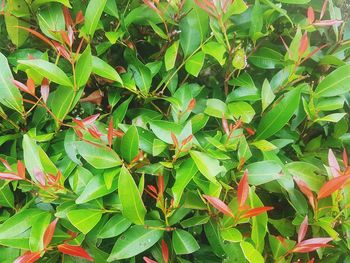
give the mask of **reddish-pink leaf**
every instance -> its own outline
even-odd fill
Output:
[[[67,28],[70,26],[73,26],[73,22],[69,9],[65,6],[63,6],[63,11],[65,23]]]
[[[89,129],[88,127],[88,131],[94,138],[99,139],[100,139],[103,134],[99,131],[95,125],[90,125]]]
[[[41,85],[41,95],[43,99],[43,100],[46,104],[48,98],[50,89],[49,88],[49,83],[48,79],[44,78],[43,79]]]
[[[248,170],[245,170],[244,174],[240,181],[239,186],[238,184],[237,195],[238,203],[239,207],[242,207],[245,203],[247,199],[249,193],[248,176]]]
[[[259,215],[260,214],[271,210],[275,208],[267,206],[265,207],[261,207],[253,208],[244,213],[241,217],[242,218],[248,218]]]
[[[309,5],[307,12],[307,16],[309,24],[312,24],[314,22],[315,18],[314,11],[312,7],[310,6]]]
[[[314,209],[315,205],[315,199],[314,195],[309,187],[305,182],[300,179],[296,177],[293,177],[301,192],[308,198],[310,204]]]
[[[182,146],[184,146],[192,140],[193,136],[194,135],[189,135],[189,136],[185,138],[182,142]]]
[[[67,244],[62,244],[57,246],[58,249],[61,253],[73,256],[84,258],[92,262],[94,261],[92,257],[89,255],[85,249],[79,246],[75,246]]]
[[[342,158],[344,166],[346,169],[348,167],[348,163],[349,161],[346,149],[344,147],[343,152]]]
[[[12,173],[10,173],[0,172],[0,179],[11,180],[21,180],[24,179],[19,176],[19,175]]]
[[[350,175],[343,175],[345,176],[341,176],[333,178],[324,184],[321,188],[318,193],[318,199],[326,198],[336,191],[341,189],[344,186],[348,179],[350,179]]]
[[[43,243],[45,248],[49,245],[51,241],[54,234],[54,233],[58,219],[57,217],[55,220],[51,222],[45,231],[43,239]]]
[[[103,92],[99,90],[97,90],[91,93],[91,94],[84,98],[80,99],[80,102],[88,102],[98,105],[98,106],[101,105],[102,100],[103,96]]]
[[[309,260],[308,259],[307,263],[314,263],[314,258],[313,258]]]
[[[6,159],[0,158],[0,162],[4,165],[7,170],[12,171],[12,169],[10,165],[7,161]]]
[[[308,216],[306,215],[303,221],[300,226],[298,233],[298,243],[299,243],[304,239],[307,232],[308,226]]]
[[[79,24],[84,21],[83,11],[82,13],[81,9],[76,15],[75,22],[75,24]]]
[[[230,217],[234,218],[234,216],[231,209],[222,201],[219,199],[215,197],[212,197],[207,195],[203,195],[204,198],[213,206],[218,210],[224,214]]]
[[[24,84],[18,81],[13,79],[12,81],[16,87],[22,91],[30,94],[30,91],[28,87]]]
[[[340,167],[332,150],[330,149],[329,148],[328,157],[328,163],[331,170],[333,176],[336,177],[340,176]]]
[[[46,180],[44,172],[39,169],[35,167],[34,170],[34,176],[37,181],[43,186],[47,185],[46,184]]]
[[[73,122],[75,122],[80,128],[85,129],[85,125],[84,125],[83,121],[73,118],[73,120],[72,118]]]
[[[293,248],[292,252],[305,253],[313,251],[318,249],[322,247],[330,247],[332,246],[328,244],[326,244],[334,239],[331,238],[311,238],[313,239],[308,239],[303,241],[299,243]]]
[[[159,191],[158,192],[159,195],[161,196],[163,193],[165,189],[164,188],[164,177],[162,175],[158,175],[158,179],[157,177],[158,181],[157,179],[158,183],[157,181]]]
[[[92,115],[82,120],[82,121],[84,125],[88,125],[93,123],[97,120],[100,115],[101,114],[96,114]]]
[[[176,136],[172,131],[171,134],[171,138],[176,149],[177,147],[178,149],[179,143]]]
[[[323,27],[321,26],[328,26],[339,25],[343,23],[343,21],[341,20],[321,20],[323,21],[318,21],[313,23],[313,25],[319,26]]]
[[[17,172],[20,177],[24,179],[25,177],[25,167],[22,161],[18,160],[17,163]]]
[[[28,89],[30,94],[34,95],[35,93],[35,83],[33,79],[29,78],[27,80],[26,86],[27,84]]]
[[[33,263],[40,259],[41,255],[41,253],[39,252],[35,252],[27,251],[26,253],[16,259],[13,263]]]
[[[292,59],[293,55],[293,54],[286,43],[282,37],[281,35],[280,38],[284,46],[288,52],[289,55]]]
[[[55,48],[55,46],[50,39],[49,39],[40,33],[32,29],[20,26],[15,26],[17,27],[27,31],[40,39],[52,47]]]
[[[226,134],[229,135],[230,133],[230,131],[227,120],[224,115],[223,113],[222,118],[222,122],[223,128]]]
[[[113,142],[113,118],[112,116],[109,122],[108,133],[107,138],[108,136],[108,143],[110,147],[111,147],[111,146]]]
[[[168,247],[165,241],[164,240],[163,238],[161,246],[162,250],[162,254],[164,262],[167,263],[168,263],[169,259],[169,252]]]
[[[299,48],[298,50],[300,58],[303,54],[304,54],[308,47],[309,42],[307,34],[307,32],[305,32],[302,37],[301,41],[300,42]]]
[[[328,1],[329,0],[324,0],[320,14],[320,19],[319,17],[320,21],[323,17],[325,13],[327,7]]]
[[[158,262],[151,259],[147,257],[143,257],[144,262],[149,263],[158,263]]]
[[[188,111],[189,112],[193,110],[196,104],[196,100],[194,99],[192,99],[189,104],[186,111]]]

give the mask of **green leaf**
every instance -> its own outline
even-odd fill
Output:
[[[234,55],[232,61],[232,66],[237,69],[241,70],[245,68],[247,64],[246,59],[246,55],[244,49],[237,49],[234,53]]]
[[[263,257],[262,256],[255,248],[251,243],[245,241],[241,241],[240,245],[246,259],[251,263],[263,263],[265,262]]]
[[[44,249],[43,238],[44,238],[44,234],[50,222],[51,216],[51,214],[47,213],[46,213],[39,216],[34,217],[33,220],[35,220],[35,222],[32,226],[30,236],[29,243],[31,252],[32,251],[40,251]]]
[[[132,227],[120,236],[116,242],[109,257],[107,261],[110,262],[123,259],[130,258],[139,254],[153,246],[163,235],[163,231],[156,228],[163,225],[158,221],[146,221],[145,224],[151,226],[155,228],[148,228],[141,226],[136,225]]]
[[[70,210],[67,214],[67,216],[70,222],[80,231],[84,234],[86,234],[91,231],[91,230],[100,220],[103,214],[99,211],[95,211],[91,209],[78,209],[76,210]]]
[[[289,4],[301,4],[299,5],[303,4],[306,4],[310,2],[312,0],[278,0],[279,2]]]
[[[249,61],[254,65],[259,68],[266,69],[273,69],[282,64],[283,58],[281,54],[274,50],[266,47],[263,47],[259,49],[249,57]]]
[[[118,82],[121,84],[123,83],[123,82],[116,70],[106,62],[103,60],[95,56],[92,56],[92,73],[104,78]]]
[[[26,41],[28,37],[29,33],[19,28],[19,26],[30,28],[30,24],[26,22],[24,18],[29,18],[30,14],[28,6],[25,0],[12,0],[7,2],[6,6],[5,21],[6,29],[9,37],[12,43],[18,47],[22,46]]]
[[[187,228],[197,226],[204,224],[205,224],[209,221],[210,217],[208,216],[204,216],[198,215],[200,216],[194,216],[190,218],[184,220],[180,222],[180,223],[183,228]]]
[[[190,254],[196,251],[200,248],[197,242],[193,236],[188,232],[180,229],[176,229],[173,233],[172,238],[172,245],[174,249],[174,250],[177,255]]]
[[[121,234],[127,230],[131,225],[131,221],[119,214],[117,214],[112,217],[109,220],[100,231],[98,235],[98,238],[102,238],[102,239],[115,237]]]
[[[242,234],[241,233],[238,229],[234,228],[230,228],[228,229],[220,231],[222,239],[230,242],[241,242],[243,238]]]
[[[255,249],[261,253],[262,253],[264,248],[265,242],[265,236],[267,232],[267,229],[268,217],[266,213],[262,213],[259,215],[255,216],[251,218],[252,230],[251,237],[253,241],[255,244]],[[264,205],[262,202],[252,189],[251,189],[249,194],[249,198],[250,206],[253,208],[259,207],[263,207]]]
[[[262,111],[263,111],[272,103],[276,96],[273,92],[269,82],[266,78],[263,83],[261,94],[262,102]]]
[[[190,151],[191,158],[193,159],[199,171],[210,181],[215,183],[216,182],[216,178],[215,178],[220,172],[225,171],[224,167],[220,165],[219,161],[211,157],[207,154],[202,152],[196,151]]]
[[[176,135],[180,135],[180,134],[182,130],[182,126],[174,123],[160,120],[153,120],[151,121],[150,122],[150,127],[154,134],[160,139],[165,142],[169,144],[173,144],[173,142],[171,136],[171,132],[172,132]]]
[[[165,66],[167,71],[168,71],[174,68],[178,52],[179,42],[180,41],[175,41],[167,50],[164,57]]]
[[[270,137],[283,128],[293,115],[297,108],[300,100],[301,89],[302,88],[298,87],[285,94],[284,98],[271,110],[264,115],[261,120],[257,129],[256,139],[266,139]]]
[[[138,155],[139,149],[139,138],[137,129],[135,126],[131,126],[127,131],[122,138],[121,143],[120,149],[121,151],[121,156],[129,163]]]
[[[143,225],[145,216],[147,211],[144,205],[139,191],[137,187],[133,178],[127,169],[123,166],[119,175],[118,190],[119,198],[122,205],[122,210],[123,216],[131,221],[136,224]]]
[[[219,63],[222,67],[225,63],[226,59],[225,55],[226,51],[226,49],[224,45],[217,42],[211,41],[207,43],[202,47],[202,52],[203,50],[204,54],[207,54],[215,58]],[[236,2],[235,0],[234,4]]]
[[[87,202],[101,197],[109,194],[113,192],[117,189],[118,185],[118,179],[116,176],[113,180],[111,187],[108,189],[102,176],[95,176],[90,179],[90,180],[80,195],[75,201],[78,204],[86,203]]]
[[[248,180],[250,184],[254,185],[258,185],[270,182],[271,181],[278,179],[284,175],[280,175],[282,168],[278,162],[274,161],[259,161],[261,162],[257,162],[249,164],[246,168],[248,171]]]
[[[31,60],[19,60],[18,63],[21,64],[25,65],[32,69],[39,74],[44,77],[51,81],[61,85],[66,86],[73,87],[73,84],[64,72],[56,65],[42,59],[35,59]]]
[[[227,105],[222,101],[218,99],[213,99],[215,98],[211,99],[207,99],[206,102],[206,107],[204,113],[210,116],[216,117],[221,119],[224,115],[227,119],[232,119],[231,113],[230,115],[229,112]]]
[[[187,57],[194,51],[198,48],[203,41],[208,31],[209,27],[208,20],[209,22],[208,14],[196,5],[193,0],[189,0],[185,2],[183,10],[184,12],[188,12],[187,15],[182,18],[179,25],[180,31],[180,44],[184,53],[185,57]]]
[[[60,120],[63,121],[74,105],[73,104],[75,98],[74,95],[74,90],[70,87],[63,86],[59,86],[55,91],[50,94],[48,102],[53,114]],[[57,121],[56,125],[58,126],[59,124]]]
[[[4,183],[6,182],[4,180],[1,184],[0,182],[0,205],[6,207],[14,208],[14,196],[8,184]]]
[[[94,33],[96,29],[101,16],[106,4],[107,0],[90,0],[86,10],[85,13],[85,29],[86,33],[92,37],[93,37]]]
[[[148,22],[149,24],[157,35],[163,39],[167,40],[168,38],[168,36],[164,32],[158,25],[154,23],[150,20]]]
[[[242,101],[238,101],[240,102],[234,102],[229,104],[228,107],[229,110],[236,119],[240,119],[239,118],[245,123],[250,123],[253,118],[255,114],[255,111],[249,103]]]
[[[180,167],[176,170],[176,175],[175,182],[172,188],[172,191],[174,199],[174,207],[177,207],[179,204],[183,193],[187,185],[198,171],[196,165],[192,159],[188,159],[182,163]]]
[[[90,45],[88,45],[85,49],[83,53],[80,55],[76,65],[76,84],[78,88],[84,86],[87,82],[89,78],[92,71],[92,58]]]
[[[347,113],[332,113],[334,114],[330,114],[320,118],[318,118],[314,121],[319,122],[331,122],[338,123],[343,117],[347,115]]]
[[[350,91],[350,87],[349,83],[350,79],[350,65],[345,65],[343,66],[338,68],[328,75],[320,82],[315,91],[315,95],[321,97],[331,97],[336,96],[347,93]]]
[[[116,4],[116,1],[114,0],[107,0],[104,10],[104,12],[105,12],[110,15],[115,17],[115,18],[119,19],[118,8]]]
[[[53,4],[46,5],[38,10],[37,16],[40,28],[43,33],[50,38],[55,40],[57,41],[61,41],[61,36],[59,32],[62,30],[64,31],[65,29],[65,22],[63,12],[62,5],[61,5],[57,3],[53,3]],[[26,30],[22,30],[23,33]]]
[[[199,73],[203,66],[204,62],[205,56],[204,52],[200,52],[202,51],[198,52],[187,60],[185,64],[185,68],[188,73],[196,77],[197,77]]]
[[[31,4],[34,9],[35,9],[40,6],[47,3],[54,2],[60,3],[68,7],[69,8],[71,8],[71,6],[69,2],[69,0],[36,0]]]
[[[113,167],[120,166],[122,163],[118,155],[111,149],[103,145],[99,146],[89,143],[82,141],[80,141],[75,143],[78,153],[90,164],[97,169],[104,169]]]
[[[0,52],[0,103],[19,112],[20,113],[22,113],[24,109],[23,108],[22,97],[17,87],[15,85],[14,86],[12,73],[8,64],[8,62],[5,56]]]

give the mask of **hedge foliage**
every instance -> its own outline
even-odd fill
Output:
[[[344,0],[110,0],[1,0],[0,8],[0,262],[144,262],[148,263],[225,262],[350,262],[350,171],[346,148],[350,145],[349,117],[350,89],[350,4]]]

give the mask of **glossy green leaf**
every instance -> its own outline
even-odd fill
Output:
[[[174,68],[178,52],[179,42],[180,41],[176,41],[168,48],[165,54],[164,59],[166,70],[168,71]]]
[[[84,234],[86,234],[91,231],[94,226],[99,222],[103,214],[99,211],[95,211],[91,209],[78,209],[76,210],[72,210],[67,213],[67,216],[70,222],[80,231]]]
[[[190,254],[196,251],[200,248],[197,242],[193,236],[188,232],[180,229],[176,229],[178,230],[173,231],[172,240],[172,245],[174,249],[174,250],[177,255]]]
[[[85,27],[86,33],[92,37],[93,37],[94,33],[96,29],[101,16],[106,4],[107,0],[90,0],[88,4],[87,8],[85,12]]]
[[[238,242],[242,241],[243,237],[241,233],[238,229],[234,228],[228,228],[230,229],[223,230],[219,233],[221,233],[221,237],[225,240],[231,242]]]
[[[249,61],[255,66],[259,68],[266,69],[273,69],[281,65],[283,60],[283,56],[281,54],[274,50],[266,47],[263,47],[259,49],[249,57]]]
[[[215,178],[218,173],[225,171],[224,167],[220,165],[219,161],[211,157],[207,154],[197,151],[191,151],[190,154],[198,169],[208,180],[212,182],[216,182],[216,178]]]
[[[87,82],[89,78],[92,71],[92,61],[91,48],[89,44],[85,49],[83,53],[80,55],[76,65],[76,84],[78,88],[84,86]]]
[[[103,239],[106,238],[116,237],[124,232],[130,227],[132,223],[127,219],[121,215],[120,214],[116,214],[108,220],[108,221],[100,231],[98,235],[98,237]]]
[[[223,66],[226,60],[225,53],[226,53],[226,49],[224,45],[218,43],[213,41],[211,41],[207,43],[202,47],[202,50],[204,53],[213,57],[218,61],[221,66]]]
[[[255,114],[255,111],[249,103],[241,101],[237,102],[233,102],[227,105],[230,112],[236,119],[240,119],[245,123],[250,123],[252,120]]]
[[[188,73],[196,77],[197,77],[199,73],[203,66],[205,55],[203,52],[199,52],[189,58],[186,62],[185,64],[185,68]]]
[[[276,96],[273,92],[271,87],[270,84],[266,78],[263,83],[261,94],[262,102],[262,111],[263,111],[272,103]]]
[[[131,126],[127,131],[122,138],[121,143],[121,149],[120,147],[121,152],[121,156],[129,163],[138,155],[139,149],[139,137],[137,129],[135,126]]]
[[[331,97],[339,95],[344,94],[350,91],[350,86],[348,85],[350,80],[350,76],[349,73],[350,69],[350,65],[345,65],[335,70],[324,78],[319,84],[317,87],[315,91],[315,95],[321,97]]]
[[[118,82],[122,84],[123,82],[116,70],[106,62],[103,60],[95,56],[92,56],[92,73],[93,73],[104,78]]]
[[[240,245],[246,259],[251,263],[263,263],[265,262],[263,257],[262,256],[255,248],[252,244],[246,241],[241,241]]]
[[[121,204],[122,204],[122,210],[123,216],[131,221],[136,224],[143,225],[145,216],[147,211],[144,205],[139,191],[137,187],[133,178],[129,172],[125,167],[122,167],[119,177],[118,188],[118,192]]]

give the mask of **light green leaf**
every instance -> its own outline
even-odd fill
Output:
[[[38,10],[37,16],[40,28],[43,33],[50,38],[55,40],[60,42],[62,38],[60,32],[65,30],[65,22],[63,12],[62,5],[61,5],[57,3],[51,3],[53,4],[46,5]],[[22,30],[23,33],[26,30]]]
[[[173,233],[172,238],[172,243],[174,250],[177,255],[190,254],[196,251],[200,248],[195,238],[188,232],[180,229],[176,229]]]
[[[271,110],[264,115],[261,120],[257,129],[257,134],[256,139],[266,139],[274,134],[284,127],[286,123],[290,120],[297,108],[300,100],[301,89],[302,88],[298,87],[285,94],[284,98]]]
[[[95,56],[92,56],[92,73],[104,78],[118,82],[121,84],[123,83],[123,82],[116,70],[106,62],[103,60]]]
[[[75,98],[74,95],[74,90],[70,87],[63,86],[59,86],[55,91],[50,94],[48,102],[53,114],[60,120],[63,121],[64,119],[70,111],[75,105],[73,105],[73,102]],[[56,123],[57,127],[60,123]]]
[[[69,0],[36,0],[31,4],[34,9],[35,9],[40,6],[47,3],[54,2],[60,3],[68,7],[69,8],[71,8],[71,6],[69,2]]]
[[[251,238],[255,244],[255,249],[261,253],[262,253],[264,248],[265,242],[265,236],[267,232],[267,227],[268,217],[266,213],[262,213],[259,215],[255,216],[251,218],[252,228]],[[250,206],[253,208],[259,207],[263,207],[264,205],[257,195],[256,195],[254,191],[254,187],[253,186],[250,190],[249,197]]]
[[[229,104],[228,107],[229,110],[236,119],[240,119],[239,118],[245,123],[250,123],[253,118],[255,114],[255,111],[249,103],[242,101],[238,101],[240,102],[234,102]]]
[[[196,77],[197,77],[201,69],[202,69],[205,57],[205,56],[204,52],[200,51],[201,52],[198,52],[187,60],[185,64],[185,68],[188,73]]]
[[[14,196],[12,191],[7,183],[4,182],[6,181],[2,181],[0,184],[0,205],[4,207],[7,207],[14,208]]]
[[[50,222],[51,216],[51,214],[47,213],[46,213],[39,216],[37,216],[32,219],[36,221],[32,226],[29,240],[30,250],[33,251],[40,251],[44,249],[43,238],[44,238],[44,234]]]
[[[127,219],[121,215],[117,214],[112,217],[109,220],[100,231],[98,235],[98,238],[103,238],[103,239],[117,236],[124,232],[130,227],[132,223]]]
[[[84,86],[87,82],[89,78],[92,71],[92,58],[90,45],[88,45],[85,49],[83,53],[80,55],[76,65],[76,82],[77,88]]]
[[[90,0],[86,10],[85,13],[85,27],[86,33],[92,37],[93,37],[94,33],[96,29],[101,16],[106,4],[107,0]]]
[[[127,131],[122,138],[120,148],[121,152],[120,152],[122,157],[129,163],[138,155],[139,149],[139,137],[137,129],[135,126],[131,126]]]
[[[42,59],[34,59],[32,60],[19,60],[18,63],[21,64],[25,65],[32,69],[39,74],[44,77],[55,83],[65,86],[73,87],[73,84],[64,72],[59,67],[54,64],[49,62]]]
[[[167,71],[168,71],[174,68],[178,52],[179,42],[180,41],[175,41],[167,50],[164,57],[165,66]]]
[[[255,248],[251,243],[245,241],[241,241],[240,245],[245,257],[248,261],[250,263],[263,263],[265,262],[263,257],[262,256]]]
[[[158,229],[150,228],[146,228],[142,226],[135,225],[128,230],[120,236],[116,242],[108,259],[107,262],[112,262],[116,260],[127,259],[125,258],[130,258],[139,254],[151,247],[162,237],[163,231]],[[155,227],[159,227],[163,225],[158,221],[146,221],[145,223],[150,226]]]
[[[346,113],[332,113],[334,114],[330,114],[320,118],[318,118],[314,121],[319,122],[332,122],[336,123],[340,121],[343,117],[347,115]]]
[[[243,237],[241,233],[238,229],[234,228],[230,228],[228,229],[220,231],[222,239],[230,242],[238,242],[242,241]]]
[[[21,113],[23,112],[22,96],[19,91],[17,87],[13,84],[13,78],[12,73],[8,64],[8,62],[5,56],[0,52],[0,103]]]
[[[253,142],[250,144],[253,145],[260,150],[264,152],[265,152],[277,149],[277,147],[273,144],[268,141],[264,140],[261,140]]]
[[[249,57],[249,61],[254,65],[259,68],[266,69],[273,69],[282,64],[283,60],[283,56],[278,52],[272,49],[265,47],[263,47],[259,49]]]
[[[282,171],[282,168],[278,162],[274,161],[259,161],[261,162],[256,162],[248,165],[246,168],[248,171],[248,180],[250,184],[254,185],[258,185],[270,182],[271,181],[278,179],[282,176],[284,176],[279,173]]]
[[[199,171],[210,181],[215,183],[217,181],[216,180],[215,176],[219,174],[220,172],[225,171],[224,167],[220,165],[219,161],[211,157],[207,154],[202,152],[196,151],[190,151],[191,158],[193,159]]]
[[[341,67],[340,67],[328,75],[320,82],[315,91],[315,95],[321,97],[331,97],[336,96],[347,93],[350,91],[350,84],[349,86],[350,78],[350,65],[346,65]]]
[[[96,211],[89,209],[79,209],[75,210],[70,210],[67,214],[67,216],[70,222],[80,231],[84,234],[86,234],[91,231],[91,230],[100,220],[102,216],[102,212],[100,211]]]
[[[209,55],[215,58],[219,63],[222,67],[225,63],[226,59],[225,55],[226,51],[226,49],[224,45],[217,42],[211,41],[207,43],[202,47],[202,50],[204,53]],[[234,4],[236,2],[235,0]]]
[[[131,221],[136,224],[143,225],[145,216],[147,211],[144,205],[139,191],[137,187],[133,178],[127,169],[123,166],[119,175],[118,190],[119,198],[122,205],[122,210],[123,216],[127,218]]]
[[[263,83],[261,94],[262,102],[262,111],[263,111],[272,103],[276,96],[273,92],[269,82],[266,78]]]
[[[90,164],[97,169],[104,169],[113,167],[118,166],[120,166],[122,163],[119,157],[113,150],[102,145],[101,146],[97,146],[83,141],[75,142],[78,153]]]

